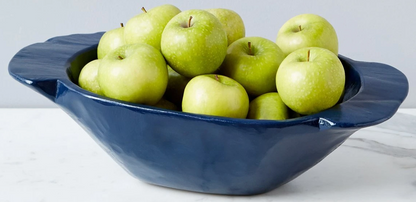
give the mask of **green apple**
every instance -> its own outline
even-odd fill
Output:
[[[136,43],[122,46],[107,54],[101,61],[98,72],[98,81],[102,91],[105,96],[112,98],[129,102],[152,105],[156,104],[162,97],[165,91],[168,81],[168,76],[166,63],[161,53],[152,46],[142,43]]]
[[[269,92],[271,93],[266,93],[259,96],[250,102],[248,115],[247,116],[248,119],[275,120],[284,120],[288,119],[290,114],[290,110],[288,108],[281,99],[278,93],[276,92]]]
[[[186,86],[190,79],[186,77],[179,74],[175,71],[168,65],[168,75],[169,75],[168,79],[168,83],[164,96],[166,99],[172,102],[177,106],[181,106],[184,90]]]
[[[181,12],[178,8],[174,6],[169,4],[165,4],[146,11],[144,7],[143,9],[142,7],[143,13],[137,15],[128,20],[126,24],[124,33],[125,40],[127,44],[142,43],[146,43],[160,50],[161,35],[167,23],[176,15]]]
[[[207,9],[205,10],[209,12],[218,18],[227,34],[228,44],[229,45],[238,39],[245,37],[245,26],[243,21],[240,15],[234,11],[229,9],[219,8],[214,8],[212,9]]]
[[[203,74],[207,74],[215,72],[218,69],[225,57],[228,45],[226,32],[222,27],[221,23],[215,16],[208,12],[203,10],[195,9],[184,11],[172,18],[166,26],[162,34],[161,45],[161,50],[168,63],[175,71],[184,76],[188,77],[192,77]]]
[[[178,109],[178,107],[173,103],[163,98],[162,98],[153,106],[160,108],[171,110],[177,111]]]
[[[228,77],[216,74],[206,74],[197,76],[191,79],[185,88],[182,105],[182,111],[184,112],[209,115],[237,118],[246,118],[249,108],[249,98],[244,88],[236,81]]]
[[[338,55],[338,40],[336,32],[333,26],[324,18],[320,16],[313,14],[301,14],[290,19],[281,27],[278,33],[276,41],[277,45],[281,48],[283,52],[287,55],[296,50],[301,48],[308,47],[319,47],[328,49],[337,55]]]
[[[97,94],[102,95],[101,89],[98,82],[97,77],[97,76],[99,65],[101,61],[100,59],[96,59],[87,63],[82,69],[79,75],[78,79],[78,83],[80,87],[84,89]]]
[[[276,83],[277,89],[281,98],[286,105],[294,111],[302,115],[308,115],[316,113],[334,106],[339,101],[344,89],[345,83],[345,74],[343,66],[337,55],[327,49],[316,47],[297,49],[286,57],[281,64],[276,75]]]
[[[220,73],[233,79],[240,83],[247,91],[249,95],[256,97],[264,93],[276,91],[276,85],[275,81],[276,73],[285,56],[279,47],[273,41],[260,37],[246,37],[237,40],[228,47],[226,56],[220,69]]]
[[[104,33],[100,39],[97,49],[97,58],[100,59],[104,58],[105,55],[109,52],[125,44],[124,35],[124,29],[123,23],[121,23],[121,27],[110,30]]]

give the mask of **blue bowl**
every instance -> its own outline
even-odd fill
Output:
[[[355,61],[343,56],[339,56],[345,68],[346,76],[345,92],[340,103],[329,109],[316,114],[283,121],[273,121],[236,119],[192,114],[161,109],[143,105],[119,101],[94,94],[80,88],[77,84],[78,73],[86,63],[96,58],[96,50],[98,42],[103,32],[91,34],[79,34],[57,37],[23,48],[14,56],[9,65],[9,72],[16,80],[40,93],[55,103],[84,128],[101,147],[132,176],[151,184],[184,190],[207,193],[233,195],[249,195],[265,193],[287,183],[318,163],[340,145],[351,135],[361,128],[381,123],[393,116],[407,95],[408,91],[408,81],[404,74],[392,67],[385,64]]]

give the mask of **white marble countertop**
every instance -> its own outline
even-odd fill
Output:
[[[389,120],[379,125],[363,129],[355,133],[342,145],[316,166],[284,186],[262,195],[239,197],[204,194],[182,191],[150,185],[135,179],[128,174],[99,147],[80,126],[61,110],[57,109],[0,109],[0,202],[40,202],[93,201],[106,202],[115,201],[119,202],[142,201],[178,201],[182,202],[193,201],[352,201],[416,201],[416,109],[401,109]]]

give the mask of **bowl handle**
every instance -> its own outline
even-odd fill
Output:
[[[18,81],[43,95],[54,102],[57,90],[60,81],[72,79],[68,73],[72,65],[74,65],[74,60],[77,56],[90,50],[95,50],[101,37],[104,32],[99,32],[92,34],[84,35],[81,37],[77,34],[66,36],[55,37],[48,40],[46,42],[33,44],[21,49],[10,61],[8,69],[10,75]],[[68,59],[68,55],[72,55],[72,57]],[[96,54],[92,57],[96,58]]]
[[[392,117],[406,97],[408,93],[409,87],[408,81],[406,77],[402,72],[391,66],[380,63],[355,61],[340,54],[340,59],[346,61],[346,63],[352,66],[359,74],[361,86],[357,93],[351,97],[351,98],[332,108],[319,113],[319,125],[320,129],[325,129],[335,127],[350,127],[355,128],[360,127],[364,127],[378,124]],[[339,113],[334,113],[334,110],[346,112],[343,114]]]

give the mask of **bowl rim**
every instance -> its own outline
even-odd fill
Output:
[[[189,113],[158,108],[151,106],[121,101],[95,94],[81,88],[70,79],[67,72],[73,60],[82,53],[96,49],[103,32],[83,34],[74,34],[54,37],[43,42],[30,45],[17,52],[10,62],[8,67],[9,73],[14,79],[38,92],[54,102],[59,94],[57,92],[58,86],[62,86],[81,95],[102,103],[122,106],[133,110],[194,120],[213,122],[221,124],[275,127],[279,128],[302,124],[315,126],[322,130],[333,128],[354,128],[365,127],[378,124],[392,117],[408,94],[408,80],[402,72],[391,66],[380,63],[356,61],[342,55],[338,55],[342,61],[349,64],[359,75],[361,86],[358,92],[349,99],[329,109],[311,115],[288,119],[283,121],[267,120],[239,119]]]

